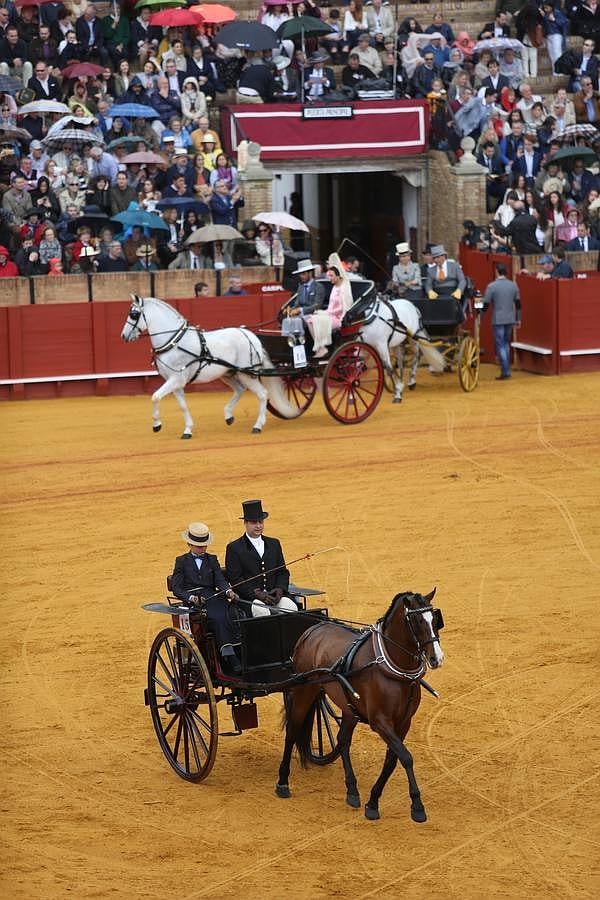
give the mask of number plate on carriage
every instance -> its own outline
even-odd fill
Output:
[[[189,613],[188,613],[178,615],[179,628],[184,632],[192,634],[190,622],[190,617]]]
[[[294,366],[297,368],[305,367],[307,364],[307,362],[304,344],[300,344],[293,347],[293,356]]]

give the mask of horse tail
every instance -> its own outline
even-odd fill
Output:
[[[292,419],[297,417],[301,414],[302,409],[290,403],[287,397],[283,380],[279,377],[271,376],[266,376],[262,379],[269,395],[269,402],[282,417],[286,419]],[[273,369],[274,367],[266,351],[264,351],[263,362],[264,369]]]
[[[427,365],[435,372],[440,373],[444,372],[446,365],[446,361],[444,357],[429,341],[428,336],[418,333],[414,336],[423,357]]]
[[[317,695],[307,712],[305,717],[296,734],[295,743],[299,758],[300,763],[303,768],[307,768],[312,760],[312,751],[311,744],[314,721],[317,705],[320,695]]]

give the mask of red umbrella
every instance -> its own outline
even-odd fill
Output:
[[[84,76],[95,76],[101,74],[103,71],[103,67],[95,64],[84,62],[80,63],[74,63],[66,67],[62,71],[62,76],[69,78],[74,78]]]
[[[166,160],[160,155],[150,151],[139,151],[127,155],[121,158],[120,162],[126,164],[134,164],[136,163],[144,165],[149,164],[166,165]]]
[[[207,24],[220,24],[232,21],[237,17],[237,12],[226,6],[219,4],[200,4],[190,8],[190,12],[194,12],[198,16]]]
[[[176,27],[179,26],[200,25],[204,19],[200,15],[187,8],[176,8],[172,9],[164,9],[150,16],[150,21],[151,25],[170,26]]]

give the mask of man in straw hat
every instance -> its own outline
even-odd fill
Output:
[[[411,251],[408,242],[401,242],[396,245],[396,254],[398,258],[398,263],[392,268],[392,281],[393,285],[401,296],[410,298],[413,297],[421,296],[421,270],[419,264],[411,260]]]
[[[299,285],[296,293],[284,310],[291,315],[307,315],[322,307],[325,297],[324,286],[315,280],[315,264],[309,259],[304,259],[299,261],[297,269],[292,272],[293,275],[298,275]]]
[[[241,671],[241,666],[235,654],[234,646],[239,640],[231,612],[230,602],[237,600],[237,596],[225,578],[216,556],[206,552],[207,546],[213,543],[214,538],[206,524],[201,522],[193,522],[181,534],[190,551],[176,558],[171,581],[171,589],[174,595],[185,602],[197,603],[203,601],[211,629],[214,633],[221,656],[231,672],[238,675]]]
[[[280,542],[275,538],[264,536],[264,520],[268,517],[268,513],[263,511],[261,500],[251,500],[242,502],[245,535],[227,545],[226,551],[225,566],[227,576],[238,592],[241,599],[249,605],[252,616],[256,617],[269,615],[276,609],[288,612],[296,612],[299,607],[286,595],[289,585],[289,572],[286,567]]]
[[[135,251],[137,259],[133,266],[131,267],[131,271],[157,271],[158,267],[152,256],[156,255],[156,251],[152,245],[148,244],[142,244]]]

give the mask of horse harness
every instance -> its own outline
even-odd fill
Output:
[[[388,346],[391,342],[394,334],[401,334],[412,340],[414,339],[418,340],[419,336],[426,337],[420,334],[422,328],[421,321],[418,331],[414,333],[409,330],[401,321],[396,310],[390,301],[385,298],[380,296],[375,301],[373,305],[373,314],[368,320],[367,324],[376,319],[387,324],[390,329],[390,334],[387,340]],[[382,304],[389,310],[391,317],[391,322],[379,314],[377,310],[377,304]]]

